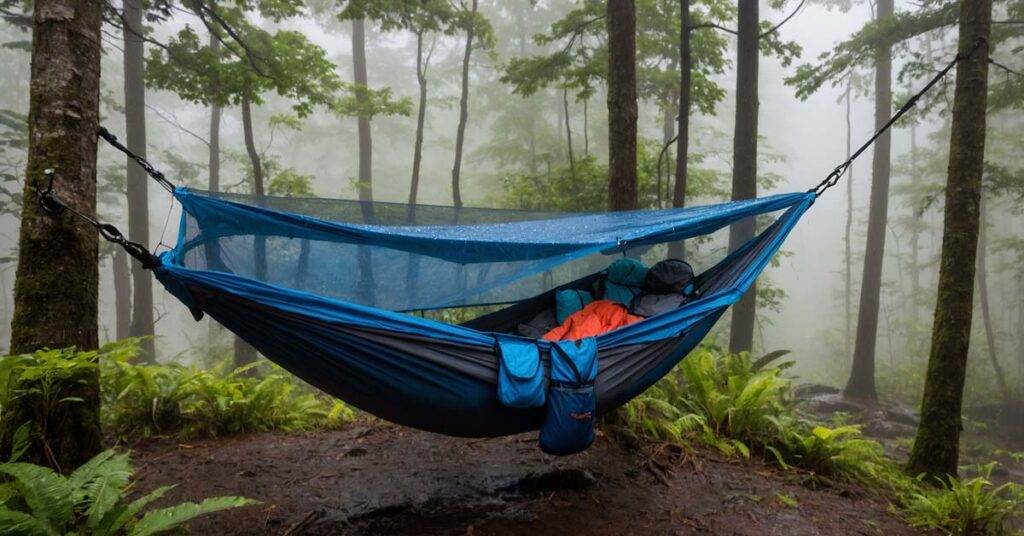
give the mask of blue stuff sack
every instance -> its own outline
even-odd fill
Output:
[[[577,453],[589,447],[595,439],[596,398],[594,384],[598,369],[596,340],[592,337],[578,341],[561,341],[552,343],[551,356],[551,372],[546,415],[540,431],[539,442],[543,452],[554,455],[568,455]]]
[[[567,289],[556,292],[556,321],[560,326],[571,315],[581,310],[587,305],[593,301],[593,296],[587,290]]]
[[[509,338],[498,338],[495,342],[500,364],[499,368],[498,397],[501,404],[509,407],[522,408],[539,407],[545,405],[546,397],[544,386],[544,370],[539,349],[533,341]]]

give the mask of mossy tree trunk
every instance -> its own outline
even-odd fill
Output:
[[[608,61],[607,98],[609,129],[609,207],[611,211],[633,210],[638,207],[637,141],[637,127],[638,113],[636,75],[636,9],[634,0],[607,0]]]
[[[738,31],[736,109],[732,190],[732,201],[757,197],[757,141],[759,104],[758,99],[759,43],[760,35],[759,0],[740,0],[738,8],[737,33]],[[729,347],[731,352],[751,351],[752,347],[756,317],[756,283],[744,295],[733,307]],[[730,231],[729,250],[733,251],[753,238],[756,231],[756,220],[751,217],[732,225]]]
[[[883,264],[885,247],[890,175],[891,135],[888,130],[880,136],[873,147],[872,178],[865,257],[863,271],[853,358],[850,376],[844,391],[844,396],[872,400],[877,399],[875,380],[875,359]],[[875,50],[875,129],[880,129],[888,120],[892,113],[892,45],[886,42]],[[894,12],[894,0],[879,0],[876,5],[876,20],[880,21],[890,18]]]
[[[125,117],[126,125],[126,147],[137,155],[145,157],[147,151],[145,109],[145,84],[143,8],[142,0],[125,0],[123,10],[124,21],[123,40]],[[133,262],[131,268],[134,299],[130,332],[132,337],[140,337],[141,361],[155,363],[154,314],[152,275],[137,262]],[[148,177],[144,170],[131,159],[127,157],[126,168],[129,230],[128,234],[130,239],[141,244],[149,244]]]
[[[36,0],[34,5],[29,124],[28,162],[19,240],[19,254],[14,293],[14,309],[10,347],[12,353],[28,353],[44,347],[92,349],[98,346],[98,237],[95,229],[68,214],[57,217],[45,213],[34,200],[36,185],[48,168],[53,170],[61,199],[82,214],[96,214],[96,159],[99,97],[101,2],[97,0]],[[35,423],[34,441],[23,459],[43,463],[48,448],[61,469],[68,472],[103,449],[99,418],[100,399],[97,373],[87,373],[70,378],[61,390],[68,396],[78,397],[82,401],[61,403],[48,417],[48,423]],[[30,396],[20,397],[3,410],[3,438],[34,416],[39,405]],[[49,429],[45,447],[38,432]]]
[[[943,479],[957,473],[963,394],[972,322],[975,275],[975,259],[978,245],[980,192],[984,160],[986,122],[988,59],[992,12],[992,0],[972,0],[960,2],[958,51],[962,55],[970,55],[958,63],[953,108],[947,185],[945,191],[944,227],[941,254],[937,301],[934,318],[931,353],[926,374],[920,422],[907,469],[913,475],[924,473],[930,477]]]

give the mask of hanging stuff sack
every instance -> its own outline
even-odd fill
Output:
[[[534,341],[513,338],[499,337],[494,345],[499,357],[499,370],[498,397],[501,404],[509,407],[522,408],[539,407],[545,405],[546,397],[544,386],[544,368],[538,347]]]
[[[593,337],[576,341],[562,341],[551,343],[551,370],[547,401],[547,411],[539,435],[540,448],[546,453],[556,455],[567,455],[579,452],[590,446],[595,438],[594,426],[596,414],[596,401],[594,383],[598,369],[596,341]]]

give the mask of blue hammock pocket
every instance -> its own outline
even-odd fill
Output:
[[[568,455],[577,453],[589,447],[595,439],[594,423],[596,410],[595,381],[598,369],[597,344],[594,337],[577,341],[564,341],[551,343],[551,380],[548,395],[547,411],[540,431],[539,442],[543,452],[554,455]]]
[[[537,343],[528,340],[498,337],[495,346],[500,361],[498,388],[499,401],[505,406],[517,408],[542,407],[546,401],[544,381],[544,368]]]

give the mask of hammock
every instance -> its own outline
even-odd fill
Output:
[[[261,354],[318,388],[380,418],[414,428],[456,436],[491,437],[536,430],[545,422],[546,407],[511,407],[498,399],[503,345],[535,348],[544,374],[553,374],[554,342],[527,340],[507,332],[553,303],[556,289],[587,287],[612,259],[655,245],[705,235],[736,222],[764,214],[778,214],[763,232],[696,277],[699,298],[682,306],[594,338],[596,415],[605,413],[643,392],[667,373],[701,341],[725,310],[744,294],[817,195],[810,191],[693,208],[575,215],[553,218],[550,213],[475,209],[217,194],[178,188],[173,193],[183,208],[177,245],[161,255],[154,272],[159,281],[199,318],[207,314],[256,348]],[[513,304],[458,326],[399,312],[498,303]]]

